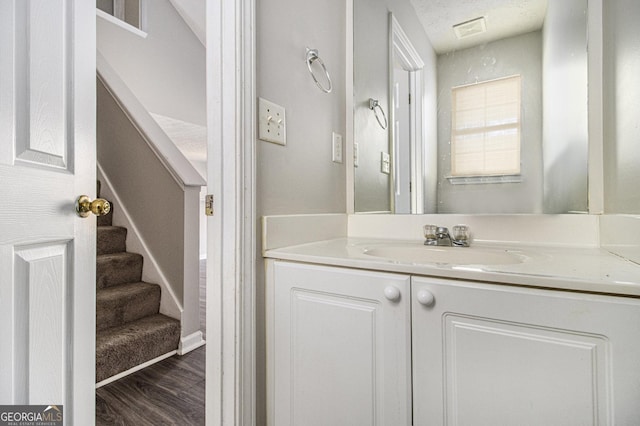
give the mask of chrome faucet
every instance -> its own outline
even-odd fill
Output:
[[[425,225],[424,227],[425,245],[434,246],[440,246],[469,247],[470,243],[469,238],[469,228],[465,225],[457,225],[453,227],[453,237],[449,232],[448,228],[440,226],[430,225]]]
[[[424,245],[444,246],[451,246],[452,244],[451,238],[448,229],[445,227],[436,227],[434,234],[429,234],[425,235],[426,239]]]

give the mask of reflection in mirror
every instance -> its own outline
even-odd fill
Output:
[[[638,130],[640,126],[640,79],[640,26],[638,22],[640,15],[640,3],[636,0],[618,0],[603,3],[605,20],[604,25],[604,74],[606,91],[604,100],[605,108],[604,130],[606,142],[604,152],[605,213],[627,214],[640,215],[640,191],[637,186],[640,179],[640,151],[638,147]]]
[[[587,159],[588,149],[587,120],[587,0],[565,0],[558,2],[543,0],[479,0],[471,3],[458,0],[354,0],[354,84],[355,212],[435,213],[562,213],[587,211]],[[370,97],[376,98],[391,117],[388,131],[381,129],[365,103]],[[412,70],[397,42],[402,36],[423,64]],[[384,167],[384,154],[391,154],[389,174]],[[518,79],[516,85],[496,84],[506,78]],[[390,10],[394,17],[386,19]]]
[[[390,90],[391,96],[390,115],[391,119],[390,140],[391,157],[394,161],[392,165],[392,208],[395,213],[422,213],[423,208],[422,173],[423,156],[422,145],[418,146],[418,141],[422,141],[422,102],[412,102],[411,99],[422,99],[422,87],[424,62],[393,14],[389,12],[390,78]]]

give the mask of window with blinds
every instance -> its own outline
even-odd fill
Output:
[[[521,105],[521,77],[518,75],[510,77],[452,88],[451,177],[459,177],[520,175]]]

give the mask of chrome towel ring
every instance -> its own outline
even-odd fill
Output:
[[[373,111],[376,118],[380,126],[383,130],[386,130],[388,125],[386,115],[380,104],[378,100],[371,98],[369,98],[369,108]],[[384,125],[378,113],[378,111],[380,112],[384,121]]]
[[[332,90],[332,84],[331,79],[323,60],[319,57],[317,49],[311,49],[307,48],[306,53],[306,59],[308,70],[317,86],[325,93],[330,93]],[[324,87],[319,81],[316,77],[313,71],[312,66],[315,61],[321,66],[326,78],[329,87]]]

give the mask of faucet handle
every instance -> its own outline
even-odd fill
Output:
[[[457,246],[468,247],[470,242],[470,237],[469,226],[461,224],[460,225],[456,225],[452,227],[452,232],[451,236],[453,244]]]
[[[431,224],[426,224],[428,225],[424,225],[423,229],[424,233],[424,237],[428,240],[435,240],[436,238],[436,234],[438,230],[438,226]]]

